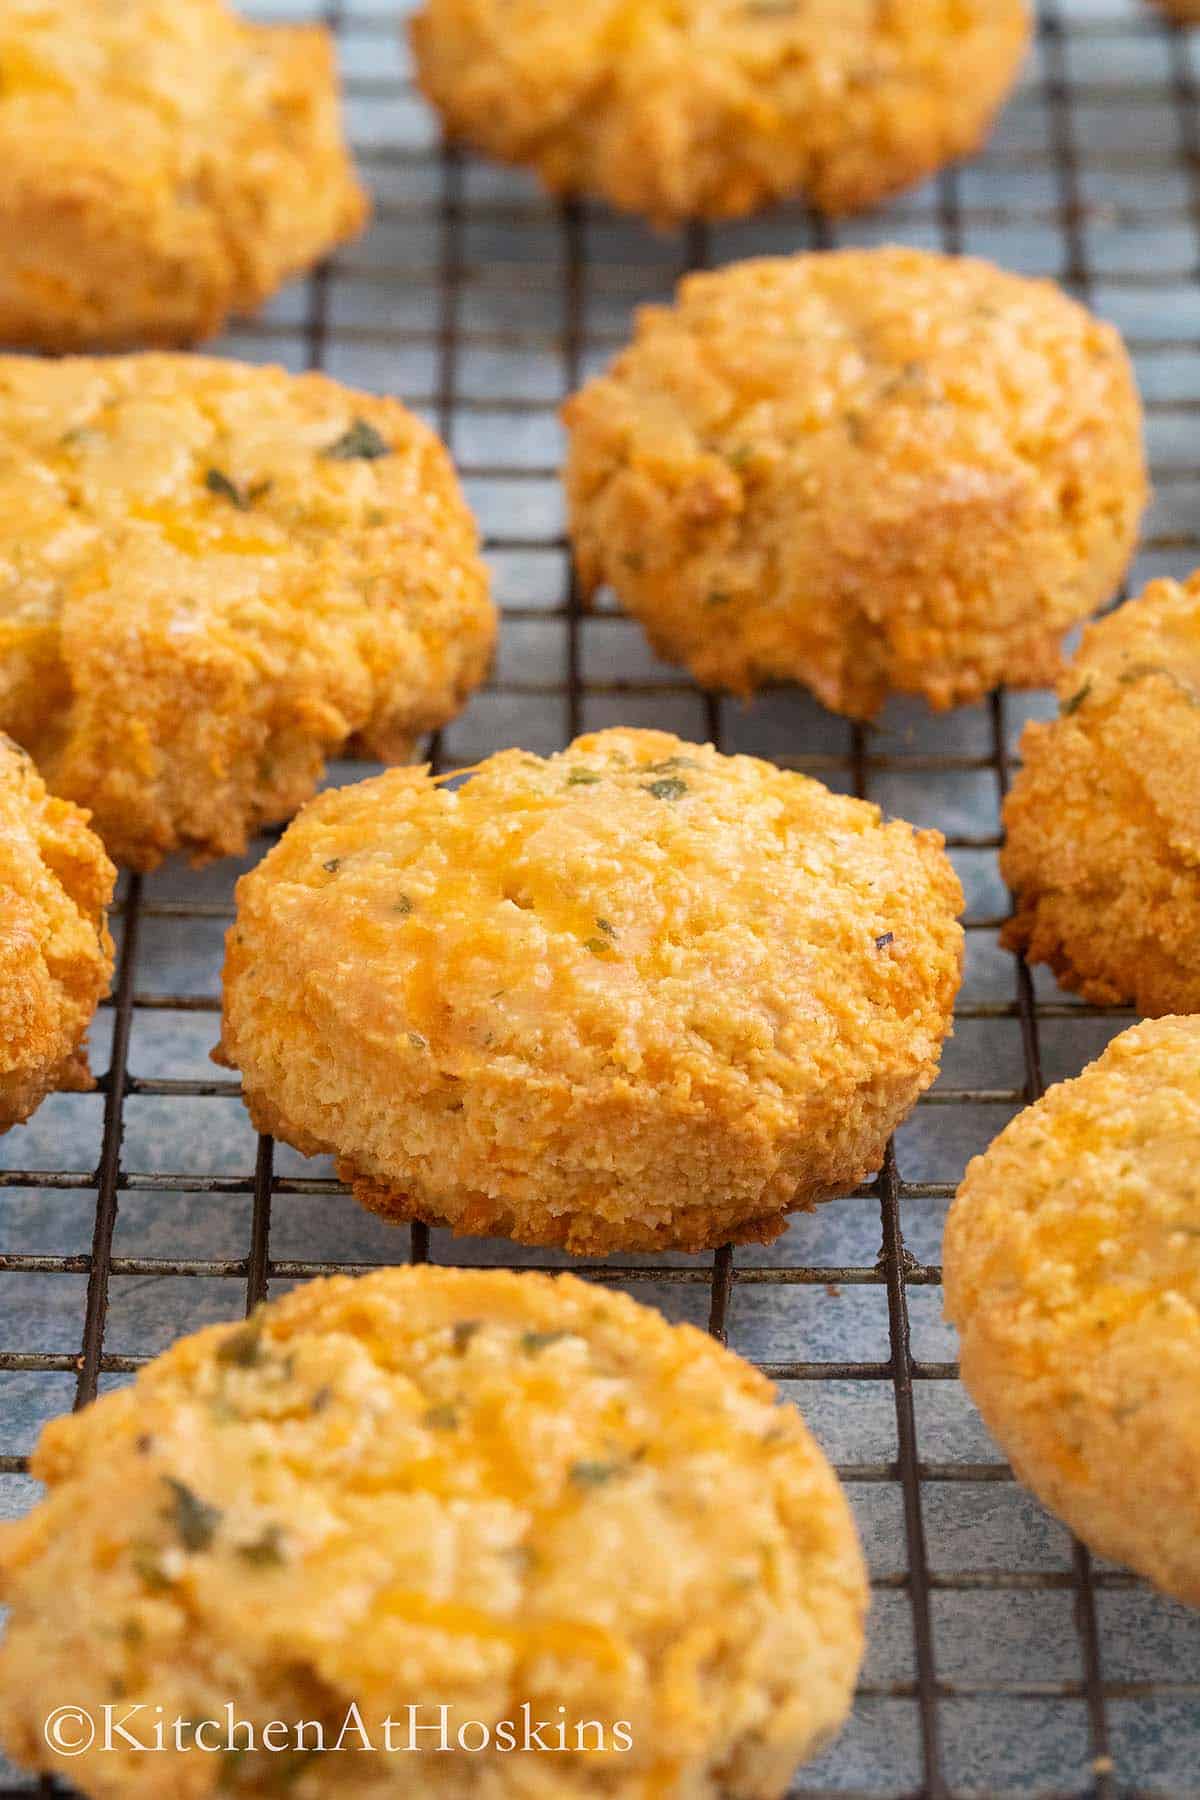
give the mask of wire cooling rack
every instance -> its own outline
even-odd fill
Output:
[[[713,1330],[763,1366],[802,1407],[848,1484],[873,1568],[872,1643],[852,1722],[836,1747],[799,1777],[795,1796],[872,1800],[961,1794],[1124,1797],[1200,1794],[1200,1620],[1090,1557],[1013,1482],[961,1390],[940,1303],[940,1225],[965,1161],[1050,1080],[1075,1073],[1132,1015],[1081,1007],[996,947],[1007,902],[995,869],[1000,807],[1021,722],[1049,710],[1047,696],[1004,696],[940,719],[898,702],[872,730],[853,729],[798,693],[769,693],[747,709],[706,697],[650,656],[636,627],[604,603],[585,616],[571,578],[560,512],[558,402],[622,342],[637,302],[667,296],[682,269],[756,252],[895,240],[986,254],[1013,268],[1057,277],[1120,324],[1137,359],[1158,494],[1135,580],[1200,562],[1200,461],[1192,442],[1200,413],[1200,123],[1195,49],[1131,0],[1043,0],[1031,66],[986,155],[882,213],[832,232],[795,207],[737,226],[664,240],[590,206],[554,206],[525,178],[443,150],[409,79],[392,0],[348,0],[323,12],[342,43],[352,137],[378,205],[372,233],[219,347],[400,394],[450,441],[484,529],[505,622],[495,680],[430,750],[440,767],[466,764],[509,742],[551,751],[580,729],[620,722],[659,725],[772,757],[945,832],[968,896],[968,971],[941,1080],[900,1133],[873,1185],[797,1220],[775,1247],[594,1265],[585,1272]],[[557,1267],[563,1257],[388,1226],[358,1210],[327,1169],[252,1134],[231,1080],[212,1073],[221,946],[236,875],[262,852],[244,860],[123,882],[116,989],[93,1034],[97,1093],[53,1097],[27,1127],[0,1141],[0,1514],[18,1514],[34,1496],[24,1459],[43,1420],[118,1383],[177,1336],[317,1274],[415,1258]],[[0,1767],[2,1794],[59,1791]]]

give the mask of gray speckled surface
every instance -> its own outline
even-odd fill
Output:
[[[562,452],[553,406],[565,384],[564,229],[524,176],[465,161],[458,354],[448,363],[438,336],[442,176],[432,121],[409,89],[392,0],[349,0],[342,30],[353,131],[381,209],[370,235],[341,258],[327,289],[326,367],[341,379],[400,393],[432,419],[438,380],[453,380],[452,444],[488,535],[541,543],[490,547],[499,600],[524,612],[504,630],[495,681],[446,735],[446,755],[466,763],[507,741],[550,751],[567,732],[562,696],[515,693],[510,685],[563,681],[567,638],[557,609],[565,591],[561,493],[543,472]],[[1157,26],[1138,0],[1064,0],[988,153],[957,176],[839,232],[840,241],[939,244],[949,223],[965,247],[1031,273],[1066,276],[1072,244],[1089,262],[1094,303],[1131,335],[1145,397],[1157,493],[1135,579],[1184,570],[1195,557],[1173,540],[1196,531],[1200,483],[1191,473],[1200,378],[1196,181],[1180,157],[1188,129],[1180,97],[1200,53]],[[914,1394],[922,1483],[944,1772],[948,1790],[985,1794],[1089,1791],[1092,1755],[1067,1533],[1009,1480],[957,1380],[921,1379]],[[122,1272],[122,1261],[237,1262],[248,1254],[251,1196],[191,1191],[192,1178],[253,1175],[256,1141],[235,1094],[204,1098],[132,1094],[124,1104],[124,1175],[170,1171],[176,1181],[122,1191],[113,1247],[105,1357],[142,1356],[245,1304],[242,1274]],[[797,1787],[908,1795],[924,1780],[907,1552],[891,1381],[845,1377],[787,1382],[833,1459],[844,1468],[878,1585],[863,1691],[848,1730]],[[790,1269],[873,1269],[881,1245],[878,1201],[860,1196],[796,1220],[775,1247],[739,1252],[729,1320],[730,1343],[767,1362],[884,1364],[890,1356],[888,1293],[878,1282],[787,1282]],[[1200,1618],[1101,1567],[1096,1598],[1107,1730],[1117,1793],[1200,1794]],[[934,1096],[900,1132],[896,1152],[905,1184],[950,1184],[1011,1114],[1025,1078],[1019,1023],[1012,1018],[962,1020]],[[42,1188],[36,1170],[94,1171],[102,1142],[103,1098],[62,1095],[0,1144],[0,1167],[33,1171],[27,1186],[0,1190],[0,1256],[87,1257],[96,1193]],[[707,731],[703,700],[651,657],[636,626],[603,609],[580,627],[584,726],[652,721],[698,737]],[[638,300],[667,295],[680,265],[680,244],[585,209],[584,366],[601,364]],[[276,1262],[403,1260],[408,1239],[334,1193],[278,1193],[269,1246]],[[80,1349],[87,1273],[0,1268],[0,1348],[74,1356]],[[826,779],[849,786],[849,729],[799,693],[776,693],[722,712],[724,745],[770,755],[842,759]],[[995,772],[969,768],[872,772],[869,792],[893,812],[971,839],[998,829]],[[135,979],[138,995],[216,996],[223,920],[145,916]],[[137,1007],[128,1067],[140,1079],[209,1079],[214,1013]],[[934,720],[915,705],[892,706],[868,746],[876,754],[991,757],[993,720],[985,707]],[[1128,1019],[1088,1017],[1039,973],[1040,1037],[1047,1079],[1074,1074]],[[0,1372],[0,1453],[26,1453],[42,1421],[72,1401],[70,1371]],[[300,368],[308,362],[312,291],[285,292],[258,324],[231,333],[221,349]],[[803,211],[787,210],[710,234],[711,261],[811,242]],[[1015,969],[986,925],[971,931],[963,1006],[1012,1005]],[[634,1280],[633,1291],[674,1317],[707,1320],[707,1263],[674,1256],[666,1278]],[[240,863],[195,871],[171,866],[146,882],[146,902],[227,905]],[[908,1290],[914,1356],[936,1364],[955,1357],[936,1284]],[[945,1200],[907,1193],[901,1205],[907,1246],[921,1264],[937,1264]],[[954,852],[976,921],[1005,909],[991,847]],[[509,1262],[511,1247],[433,1239],[435,1257]],[[21,1512],[35,1492],[27,1476],[0,1473],[0,1516]],[[1039,695],[1010,698],[1003,723],[1009,740],[1049,703]],[[310,1177],[329,1170],[279,1149],[277,1174]],[[1049,101],[1058,75],[1071,83],[1072,105],[1056,126]],[[95,1068],[106,1067],[111,1011],[95,1030]],[[953,1093],[970,1087],[1011,1096],[964,1105]],[[1052,160],[1064,141],[1074,154],[1073,176]],[[669,693],[638,694],[645,680],[672,682]],[[556,1265],[562,1258],[522,1252],[522,1264]],[[1072,239],[1059,208],[1076,194]],[[286,3],[255,8],[265,16],[297,13]]]

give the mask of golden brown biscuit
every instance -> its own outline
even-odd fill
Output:
[[[123,1390],[45,1428],[32,1468],[50,1487],[46,1501],[0,1537],[0,1592],[12,1611],[0,1659],[0,1734],[20,1763],[62,1773],[96,1800],[195,1800],[222,1793],[370,1800],[646,1800],[778,1800],[797,1762],[827,1742],[844,1721],[860,1656],[868,1590],[853,1523],[836,1479],[799,1417],[760,1374],[695,1330],[573,1277],[413,1267],[309,1284],[240,1326],[216,1326],[181,1341]],[[201,1743],[218,1743],[228,1702],[254,1729],[309,1720],[308,1754],[254,1751],[147,1755],[96,1750],[67,1764],[47,1747],[42,1724],[61,1694],[98,1715],[111,1698],[185,1718]],[[328,1751],[353,1702],[375,1754]],[[520,1747],[525,1701],[550,1753],[502,1748],[500,1726],[511,1721]],[[437,1751],[438,1708],[447,1707],[448,1754]],[[389,1713],[399,1727],[388,1755],[383,1720]]]
[[[0,1133],[25,1120],[55,1090],[82,1090],[91,1087],[85,1037],[99,1000],[107,990],[113,969],[113,945],[105,924],[105,909],[112,897],[116,873],[87,822],[87,813],[49,794],[27,755],[0,733]]]
[[[198,859],[240,851],[257,825],[287,817],[314,791],[327,755],[347,749],[392,761],[410,755],[415,737],[449,719],[485,673],[496,629],[474,525],[439,440],[397,402],[352,392],[325,378],[195,357],[155,355],[105,360],[0,358],[0,725],[32,751],[53,788],[89,807],[112,855],[143,869],[180,847]]]
[[[1003,807],[1007,839],[1000,865],[1018,906],[1003,934],[1005,945],[1051,967],[1060,983],[1096,1003],[1132,1003],[1144,1014],[1200,1012],[1200,573],[1185,585],[1162,580],[1086,632],[1078,654],[1060,681],[1060,717],[1052,723],[1027,725],[1020,747],[1024,765]]]
[[[855,1185],[879,1166],[887,1138],[935,1076],[961,970],[960,889],[937,834],[881,821],[878,809],[749,757],[727,757],[658,732],[614,730],[587,736],[547,761],[515,750],[490,757],[457,792],[413,769],[319,797],[238,889],[238,915],[227,942],[223,1057],[239,1069],[254,1122],[308,1153],[333,1150],[360,1200],[386,1215],[589,1252],[774,1240],[789,1211]]]
[[[56,351],[188,342],[215,333],[229,314],[255,309],[284,282],[361,229],[368,209],[342,142],[333,46],[324,29],[248,26],[220,0],[4,0],[0,8],[0,343]]]
[[[829,215],[863,209],[977,148],[1014,81],[1028,42],[1030,18],[1026,0],[809,0],[588,0],[566,8],[555,0],[428,0],[410,26],[419,81],[451,132],[503,161],[532,166],[552,192],[594,194],[669,227],[693,216],[728,219],[799,190]]]
[[[1126,1563],[1181,1600],[1200,1606],[1200,1208],[1195,1172],[1200,1155],[1200,1018],[1167,1018],[1123,1032],[1079,1079],[1059,1084],[1009,1125],[968,1171],[948,1219],[944,1251],[947,1313],[962,1334],[962,1378],[1020,1478],[1098,1554]]]
[[[870,718],[890,691],[922,693],[938,709],[976,700],[1000,682],[1037,686],[1054,679],[1062,634],[1111,595],[1130,558],[1147,493],[1138,398],[1121,339],[1048,282],[1026,280],[977,261],[895,248],[752,261],[684,280],[675,306],[643,309],[633,344],[567,405],[570,524],[583,588],[610,585],[665,658],[685,664],[702,684],[745,693],[770,680],[801,680],[835,711]]]

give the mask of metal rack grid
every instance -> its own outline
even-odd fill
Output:
[[[1023,89],[989,153],[872,220],[837,233],[792,208],[754,225],[657,241],[589,206],[552,207],[523,180],[436,145],[398,60],[391,0],[349,0],[322,10],[346,51],[353,135],[378,204],[376,232],[231,338],[227,348],[396,390],[440,427],[482,509],[505,622],[523,672],[502,661],[485,697],[430,750],[439,767],[466,763],[509,740],[532,718],[551,749],[587,725],[651,718],[783,761],[926,822],[942,823],[970,894],[968,983],[956,1016],[973,1078],[959,1081],[952,1061],[870,1186],[829,1208],[828,1258],[817,1219],[798,1218],[780,1249],[598,1264],[585,1272],[698,1318],[748,1352],[822,1423],[865,1525],[888,1661],[867,1670],[848,1737],[792,1790],[853,1800],[987,1793],[1118,1796],[1200,1794],[1200,1625],[1064,1539],[1057,1545],[957,1403],[957,1366],[938,1350],[936,1228],[965,1157],[1043,1088],[1048,1039],[1051,1076],[1071,1072],[1132,1014],[1084,1008],[991,947],[1005,906],[991,870],[1019,718],[1045,706],[1002,695],[947,722],[889,711],[880,730],[844,726],[796,695],[739,712],[648,660],[626,629],[617,653],[597,649],[597,637],[624,629],[612,607],[584,614],[545,490],[556,478],[552,417],[560,397],[625,338],[629,303],[666,290],[679,270],[755,250],[894,238],[980,252],[1058,279],[1120,318],[1143,375],[1158,500],[1138,573],[1183,572],[1200,559],[1200,460],[1181,453],[1200,408],[1200,120],[1193,48],[1129,0],[1041,0],[1037,49]],[[5,1143],[0,1178],[0,1282],[15,1282],[0,1319],[0,1512],[26,1503],[25,1452],[37,1420],[127,1377],[171,1335],[246,1306],[293,1280],[411,1257],[553,1265],[565,1259],[363,1224],[337,1182],[262,1139],[244,1156],[197,1114],[236,1097],[237,1083],[189,1066],[188,1031],[214,1037],[220,928],[232,912],[229,868],[124,882],[108,1064],[95,1101],[62,1096]],[[143,1340],[113,1344],[115,1295],[162,1295]],[[818,1322],[853,1295],[882,1302],[827,1340]],[[174,1124],[130,1126],[144,1102],[171,1107]],[[870,1500],[897,1499],[887,1528],[872,1525]],[[0,1794],[63,1791],[12,1777]],[[961,1541],[984,1551],[977,1563],[941,1554]],[[767,1303],[752,1332],[735,1329],[757,1298]],[[188,1156],[145,1155],[144,1146],[179,1143]],[[333,1237],[366,1255],[316,1254]],[[195,1253],[160,1252],[164,1228]],[[189,1297],[205,1287],[215,1297],[196,1318]],[[56,1167],[60,1133],[80,1149]]]

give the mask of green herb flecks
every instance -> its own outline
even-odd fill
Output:
[[[612,944],[604,938],[592,937],[585,940],[584,946],[592,955],[602,957],[611,953],[613,948]]]
[[[568,776],[566,785],[569,787],[594,785],[600,782],[602,776],[590,770],[575,770]]]
[[[363,419],[356,418],[346,432],[322,452],[324,458],[341,461],[364,460],[378,460],[391,454],[391,447],[375,428]]]
[[[522,1350],[529,1355],[539,1354],[543,1349],[572,1335],[567,1330],[558,1329],[541,1331],[533,1330],[524,1333],[520,1341]]]
[[[259,1306],[245,1324],[224,1339],[216,1351],[216,1360],[221,1364],[245,1368],[257,1367],[262,1361],[264,1354],[262,1339],[265,1321],[263,1315],[263,1309]]]
[[[428,1040],[419,1032],[414,1030],[407,1032],[408,1039],[413,1048],[419,1051],[426,1051],[429,1047]]]
[[[895,934],[890,931],[875,937],[875,945],[877,950],[882,951],[895,941]]]
[[[675,755],[646,766],[644,772],[657,774],[679,769],[696,769],[701,766],[696,759],[685,755]]]
[[[204,479],[204,485],[210,493],[225,500],[241,511],[247,511],[250,503],[248,497],[227,474],[217,468],[213,467],[207,470]]]
[[[327,860],[322,864],[324,871],[332,875],[338,873],[341,867],[341,859],[336,857]]]
[[[1060,716],[1065,717],[1073,716],[1085,702],[1092,689],[1092,684],[1089,679],[1073,694],[1062,703],[1060,709]]]
[[[626,1465],[616,1462],[606,1462],[594,1460],[585,1460],[573,1464],[569,1470],[569,1479],[577,1486],[587,1489],[593,1489],[605,1485],[626,1471]]]
[[[610,921],[605,918],[597,917],[595,922],[598,929],[607,936],[615,939],[618,935],[615,927]]]
[[[689,792],[687,783],[678,777],[665,777],[644,785],[644,790],[656,799],[672,802],[677,801]]]
[[[407,894],[401,893],[394,904],[394,911],[401,916],[407,916],[413,912],[413,902]]]
[[[482,1321],[473,1319],[457,1320],[452,1328],[452,1341],[455,1352],[460,1356],[464,1355],[472,1340],[481,1328]]]
[[[288,1560],[283,1548],[283,1529],[273,1521],[266,1526],[258,1538],[238,1546],[236,1552],[239,1558],[253,1566],[266,1568],[285,1566]]]
[[[169,1518],[184,1548],[193,1553],[204,1551],[211,1546],[222,1518],[221,1511],[203,1500],[186,1484],[167,1475],[164,1479],[172,1495]]]
[[[457,1429],[461,1418],[457,1407],[449,1402],[432,1406],[425,1413],[423,1422],[428,1429],[440,1431],[452,1431]]]

